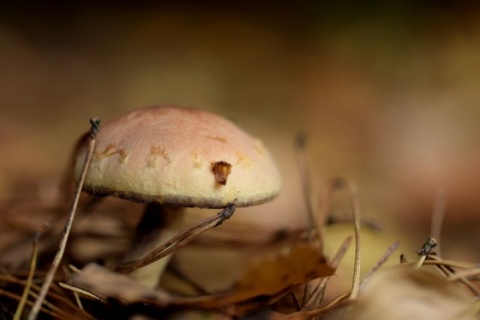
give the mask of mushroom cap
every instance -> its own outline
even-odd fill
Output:
[[[167,205],[189,207],[222,208],[233,202],[238,207],[259,204],[270,200],[278,194],[281,183],[280,174],[270,154],[260,141],[252,137],[231,122],[220,116],[207,111],[188,107],[172,106],[155,106],[134,110],[102,125],[97,136],[96,148],[82,189],[95,196],[113,196],[140,202],[154,202]],[[79,176],[87,150],[86,143],[79,148],[75,157],[75,177]]]

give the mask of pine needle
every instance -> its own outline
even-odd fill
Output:
[[[33,280],[33,277],[35,273],[37,260],[38,256],[38,242],[40,235],[48,226],[45,223],[36,234],[33,241],[32,256],[31,256],[29,273],[25,287],[21,298],[18,306],[15,313],[13,320],[20,320],[23,312],[23,310],[29,295]]]
[[[65,250],[68,239],[73,223],[77,206],[83,186],[94,151],[96,142],[96,136],[99,130],[100,120],[97,118],[89,120],[91,124],[90,133],[90,139],[87,152],[75,193],[71,206],[68,218],[65,225],[59,247],[57,253],[47,274],[44,282],[36,301],[29,314],[28,320],[35,320],[46,296],[62,258]]]
[[[313,302],[315,302],[315,305],[313,309],[317,309],[320,306],[326,286],[330,277],[322,278],[317,287],[313,291],[304,304],[301,310],[308,310]],[[352,236],[348,236],[344,241],[335,255],[330,262],[331,266],[336,269],[339,265],[341,261],[349,247],[352,240]]]
[[[210,229],[219,226],[224,221],[232,216],[236,208],[234,204],[230,204],[215,216],[208,218],[202,222],[192,227],[181,232],[173,237],[151,252],[143,258],[137,260],[125,262],[116,268],[116,271],[121,273],[128,274],[134,271],[152,263],[160,259],[177,250],[190,242],[201,234]]]
[[[352,204],[352,213],[354,222],[355,236],[355,250],[354,271],[353,276],[352,287],[349,298],[350,300],[354,300],[358,295],[360,284],[361,259],[360,240],[360,224],[361,226],[360,217],[360,206],[357,188],[354,183],[350,181],[348,184],[348,188],[350,192]]]
[[[385,253],[380,259],[372,268],[369,272],[363,279],[361,282],[360,287],[362,287],[365,282],[386,262],[400,245],[400,241],[397,241],[391,245],[386,251]]]

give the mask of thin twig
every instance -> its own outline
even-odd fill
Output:
[[[466,277],[462,276],[460,276],[457,280],[467,287],[477,298],[480,294],[480,292],[477,287],[470,282]],[[447,280],[450,275],[455,274],[455,270],[450,266],[440,264],[436,266],[441,269],[447,277]],[[427,257],[432,260],[442,262],[442,259],[436,256],[430,255]]]
[[[64,296],[51,290],[48,292],[48,296],[55,300],[57,305],[60,301],[63,304],[69,305],[71,308],[76,306],[68,299]],[[23,286],[26,286],[27,281],[19,279],[11,275],[0,275],[0,280],[8,283],[15,284]],[[34,283],[31,283],[31,289],[29,295],[34,298],[38,297],[38,294],[36,292],[40,291],[40,286],[38,286]],[[44,301],[44,305],[54,310],[54,308],[48,301]],[[33,305],[33,303],[28,300],[26,304]]]
[[[28,320],[35,320],[44,301],[59,265],[63,257],[70,231],[72,227],[78,202],[93,154],[96,142],[96,138],[99,128],[100,120],[98,118],[89,120],[91,124],[88,149],[84,162],[75,193],[75,195],[71,205],[70,212],[63,231],[58,250],[42,286],[36,301],[29,314]]]
[[[401,242],[397,241],[391,245],[380,259],[372,268],[369,272],[363,279],[361,282],[360,287],[362,287],[365,282],[386,262],[391,256],[399,246],[400,243]]]
[[[426,255],[421,255],[415,264],[414,268],[417,269],[419,269],[424,263],[426,259]]]
[[[480,268],[475,268],[471,269],[468,269],[460,271],[458,271],[455,273],[450,275],[447,280],[450,281],[455,281],[461,278],[463,278],[478,277],[480,274]]]
[[[13,320],[20,320],[23,312],[24,307],[29,295],[33,280],[33,277],[35,273],[38,253],[38,242],[40,235],[48,226],[47,224],[43,224],[36,234],[33,241],[32,249],[32,253],[29,272],[27,279],[21,299],[17,308]]]
[[[354,222],[355,236],[355,257],[353,279],[352,283],[352,287],[349,298],[350,300],[354,300],[358,295],[360,284],[361,259],[360,240],[360,230],[361,226],[360,219],[360,205],[357,187],[355,185],[353,182],[349,181],[348,184],[348,188],[350,192],[352,204],[352,213]]]
[[[190,242],[199,235],[206,231],[220,225],[225,220],[232,216],[236,208],[234,204],[231,204],[216,215],[207,219],[191,228],[185,230],[179,233],[172,238],[168,240],[157,248],[141,259],[126,262],[117,267],[115,271],[127,274],[152,263],[164,257]]]
[[[293,306],[297,312],[302,309],[301,304],[301,303],[294,292],[292,290],[289,295],[290,296],[292,300]]]
[[[295,140],[295,145],[297,162],[300,173],[301,185],[307,208],[307,214],[309,221],[309,227],[310,231],[308,235],[309,237],[309,241],[321,252],[323,252],[323,236],[321,226],[319,226],[316,218],[316,214],[312,202],[312,192],[310,174],[311,176],[311,170],[309,160],[307,153],[307,138],[305,133],[298,133]],[[309,296],[310,284],[308,283],[304,285],[303,295],[303,299]]]
[[[10,299],[19,301],[21,298],[20,296],[16,294],[9,291],[4,290],[0,288],[0,297],[5,297]],[[61,319],[62,319],[61,315],[59,315],[54,311],[52,311],[42,307],[42,311],[46,314],[47,314],[54,318]],[[33,304],[32,302],[27,300],[25,304],[30,306]]]
[[[315,309],[320,306],[324,294],[325,288],[328,282],[331,277],[322,278],[318,285],[311,294],[303,305],[302,310],[308,310],[311,304],[315,301],[315,305],[313,309]],[[339,266],[340,263],[348,249],[350,245],[352,240],[352,236],[348,236],[344,241],[340,247],[335,255],[330,262],[330,266],[335,269]]]
[[[79,293],[88,297],[95,300],[102,301],[102,299],[101,298],[86,290],[67,284],[68,283],[59,282],[60,287],[71,291],[75,293]]]
[[[317,229],[317,223],[312,203],[312,194],[311,181],[310,177],[311,171],[309,162],[306,150],[307,140],[305,133],[299,133],[296,137],[295,143],[297,160],[300,173],[301,183],[305,200],[307,207],[307,213],[310,227],[313,231]],[[316,244],[319,245],[321,244],[321,238],[314,237],[318,240]]]
[[[449,267],[460,268],[465,269],[474,268],[478,265],[474,263],[455,261],[449,260],[445,260],[441,259],[443,260],[425,260],[423,264],[424,265],[434,265],[434,266],[438,265],[451,266]],[[402,265],[409,266],[414,266],[415,263],[411,262],[407,262]]]
[[[329,181],[324,192],[324,195],[322,199],[320,212],[321,212],[323,219],[318,227],[319,233],[319,240],[320,238],[322,249],[323,247],[323,236],[321,232],[324,223],[328,224],[328,220],[330,220],[330,215],[331,207],[332,203],[333,193],[344,186],[344,181],[340,178],[334,178]],[[326,286],[330,277],[322,279],[319,283],[320,287],[315,288],[312,293],[309,293],[310,288],[311,290],[310,282],[305,285],[305,289],[303,295],[303,301],[302,305],[306,305],[307,301],[306,300],[313,296],[313,294],[317,295],[314,308],[320,307],[322,301]],[[318,293],[314,293],[319,291],[316,290],[318,289],[321,291]],[[350,243],[350,240],[348,240],[348,247]],[[340,249],[339,254],[341,253],[342,249]],[[343,245],[346,245],[345,241]],[[332,266],[334,266],[332,261]],[[343,252],[342,255],[343,258]]]

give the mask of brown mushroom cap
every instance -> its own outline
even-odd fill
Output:
[[[270,154],[259,140],[253,138],[231,122],[211,112],[188,107],[170,106],[155,106],[135,110],[102,125],[98,135],[96,147],[83,189],[93,195],[102,196],[110,195],[140,202],[155,202],[169,205],[191,207],[220,208],[234,202],[237,206],[248,206],[265,202],[276,196],[280,188],[280,175]],[[85,156],[86,148],[81,148],[76,156],[75,175],[78,177]]]

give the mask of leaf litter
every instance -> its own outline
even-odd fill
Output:
[[[256,313],[267,319],[330,319],[335,320],[358,319],[478,319],[480,307],[478,300],[479,265],[473,263],[445,260],[435,254],[434,246],[424,244],[418,252],[420,257],[416,262],[404,262],[395,267],[381,268],[382,263],[393,255],[398,245],[392,245],[364,279],[360,279],[358,270],[361,248],[357,238],[359,226],[359,203],[355,186],[346,182],[351,191],[356,240],[356,259],[351,289],[330,301],[325,300],[324,293],[329,281],[351,240],[347,238],[331,261],[324,255],[317,241],[321,239],[321,233],[310,230],[289,231],[256,229],[251,226],[228,224],[233,233],[222,232],[220,228],[195,239],[192,243],[177,251],[168,271],[183,283],[173,281],[161,288],[148,289],[125,274],[114,272],[128,246],[141,206],[108,199],[94,204],[87,198],[81,199],[78,219],[74,227],[60,267],[55,273],[52,284],[39,311],[42,319],[85,319],[121,317],[132,319],[157,317],[174,319],[199,318],[207,313],[219,319],[228,319]],[[0,227],[2,231],[0,239],[0,314],[5,318],[25,318],[36,300],[59,241],[58,235],[63,225],[65,204],[44,195],[62,193],[57,190],[44,190],[35,196],[25,197],[25,193],[16,192],[12,198],[0,206]],[[38,238],[38,228],[46,221],[50,222],[49,228]],[[181,286],[191,287],[188,295],[181,295]],[[65,267],[72,263],[82,269]],[[212,282],[221,272],[223,277]],[[340,187],[336,181],[332,191]]]

